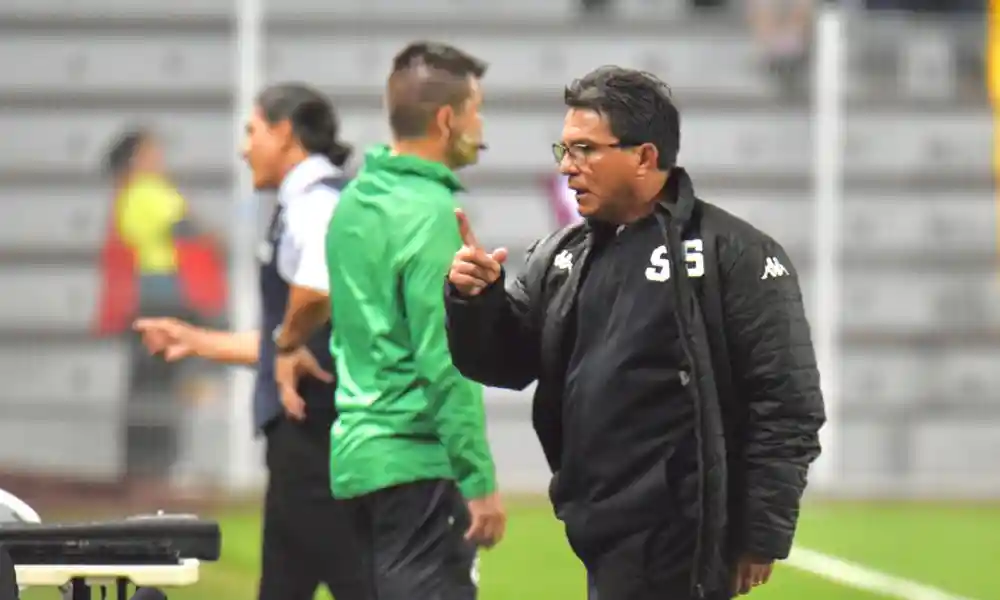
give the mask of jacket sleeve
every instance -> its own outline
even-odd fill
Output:
[[[769,238],[747,245],[723,275],[723,308],[735,390],[747,407],[746,429],[743,433],[746,494],[742,503],[745,513],[739,521],[745,530],[739,532],[744,552],[766,559],[783,559],[789,555],[798,516],[800,499],[806,485],[808,467],[820,454],[818,431],[826,419],[817,365],[797,274],[787,255],[780,245]]]
[[[538,287],[542,276],[537,259],[533,259],[537,241],[529,250],[525,265],[519,277],[509,280],[505,270],[499,280],[476,297],[464,298],[449,283],[445,283],[448,340],[454,363],[465,376],[489,386],[521,390],[537,379],[540,368],[540,345],[539,320],[535,314],[537,292],[532,290]]]
[[[453,364],[444,327],[444,304],[441,295],[441,281],[460,245],[458,228],[452,210],[443,210],[426,217],[407,242],[408,249],[400,270],[403,305],[417,369],[428,388],[427,399],[441,441],[446,450],[459,487],[464,497],[470,499],[483,497],[496,491],[495,467],[488,443],[482,387],[463,377]]]

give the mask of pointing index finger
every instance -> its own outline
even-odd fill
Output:
[[[474,248],[480,248],[480,245],[472,229],[467,216],[462,209],[456,209],[455,213],[462,241],[464,245]]]
[[[164,326],[161,320],[154,318],[141,318],[133,321],[133,331],[144,333]]]

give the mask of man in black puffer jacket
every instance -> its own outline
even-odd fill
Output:
[[[550,496],[572,547],[588,569],[592,600],[666,600],[733,597],[767,581],[774,561],[788,557],[809,465],[819,454],[818,432],[825,418],[816,364],[796,271],[781,246],[751,225],[696,197],[688,174],[675,164],[679,146],[679,116],[666,85],[649,74],[606,66],[573,83],[566,91],[567,114],[561,142],[553,146],[555,157],[574,191],[585,223],[569,226],[536,243],[519,278],[507,282],[501,266],[507,251],[487,252],[478,245],[463,214],[458,215],[464,243],[453,264],[446,287],[449,339],[455,364],[466,376],[491,386],[520,389],[537,380],[532,422],[553,473]]]

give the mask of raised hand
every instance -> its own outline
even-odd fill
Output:
[[[462,296],[475,296],[499,279],[502,272],[502,266],[508,255],[507,249],[499,248],[488,254],[479,243],[469,223],[467,215],[460,209],[455,210],[463,246],[456,254],[449,272],[449,281]]]

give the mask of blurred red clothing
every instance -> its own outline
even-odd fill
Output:
[[[557,226],[561,228],[567,225],[575,223],[583,219],[579,214],[575,193],[568,186],[568,181],[566,177],[562,175],[556,175],[548,179],[547,184],[550,205],[556,218]]]
[[[130,329],[138,308],[138,289],[134,253],[124,242],[119,235],[112,210],[100,258],[101,288],[95,328],[98,335],[114,335]],[[183,300],[191,313],[205,320],[215,320],[223,316],[227,308],[228,294],[228,281],[225,263],[212,240],[202,237],[176,239],[179,283]]]

